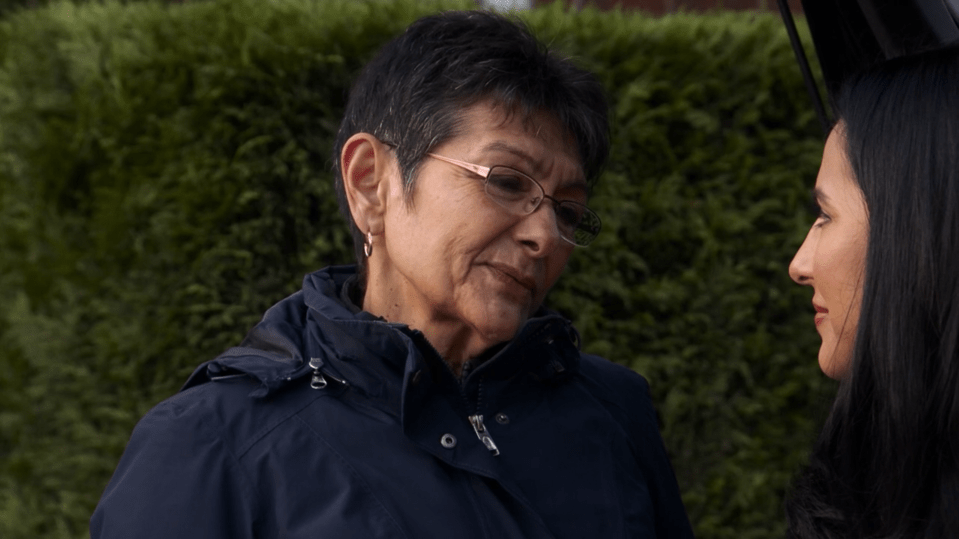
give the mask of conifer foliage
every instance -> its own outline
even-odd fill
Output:
[[[12,13],[0,21],[0,538],[85,538],[87,520],[119,457],[134,424],[152,405],[174,393],[193,368],[241,339],[266,308],[295,290],[305,272],[350,260],[349,234],[336,209],[329,154],[351,79],[376,48],[419,16],[441,9],[471,7],[473,2],[406,0],[212,0],[181,3],[63,3]],[[721,13],[651,18],[638,13],[566,11],[557,3],[522,14],[540,38],[599,75],[613,104],[613,156],[590,205],[604,218],[604,231],[591,247],[578,250],[547,303],[575,320],[586,350],[629,366],[648,377],[696,535],[704,539],[776,537],[783,532],[781,500],[788,481],[807,453],[829,387],[818,372],[808,293],[789,282],[785,267],[811,221],[805,207],[823,143],[780,22],[770,15]]]

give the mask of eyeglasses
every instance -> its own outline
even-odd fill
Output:
[[[455,165],[483,177],[485,181],[485,191],[489,198],[515,215],[523,216],[531,214],[539,207],[544,199],[552,201],[560,236],[573,245],[585,247],[596,238],[601,229],[601,221],[598,215],[584,205],[570,200],[559,200],[546,194],[542,186],[535,180],[523,173],[511,168],[503,166],[486,167],[434,154],[428,153],[430,157]]]

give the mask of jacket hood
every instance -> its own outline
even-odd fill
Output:
[[[429,365],[431,360],[443,362],[422,333],[403,324],[390,323],[357,308],[344,292],[344,287],[356,274],[356,266],[329,267],[305,276],[302,289],[271,307],[240,344],[196,369],[181,390],[210,381],[239,376],[251,376],[261,383],[250,395],[263,398],[293,381],[316,372],[353,386],[372,396],[381,395],[389,390],[383,380],[399,378],[405,380]],[[575,370],[578,360],[578,335],[568,320],[541,306],[502,349],[467,375],[467,379],[479,374],[489,378],[508,378],[523,370],[542,380],[566,376]],[[524,347],[544,344],[559,344],[562,352],[545,360],[542,354],[524,354]]]

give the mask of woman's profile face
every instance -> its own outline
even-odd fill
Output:
[[[814,192],[815,199],[821,210],[789,267],[790,277],[799,284],[812,286],[814,292],[812,302],[816,311],[814,322],[822,340],[819,356],[819,364],[824,373],[835,379],[843,378],[847,373],[851,359],[859,315],[868,231],[867,211],[862,193],[855,180],[846,155],[842,125],[838,124],[827,139]]]

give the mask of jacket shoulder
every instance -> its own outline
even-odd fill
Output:
[[[130,537],[158,538],[165,537],[196,537],[225,538],[236,532],[235,537],[248,537],[238,532],[244,527],[234,519],[237,513],[253,515],[255,494],[239,462],[236,447],[220,416],[223,401],[213,392],[201,386],[163,401],[147,413],[137,424],[114,474],[104,491],[90,522],[91,539]],[[163,508],[171,507],[171,500],[176,500],[176,508],[203,508],[203,511],[178,510],[176,518]],[[216,520],[224,523],[233,532],[214,529]]]
[[[277,390],[265,392],[262,380],[243,374],[230,374],[186,389],[164,401],[144,417],[141,423],[163,421],[180,423],[178,428],[215,432],[218,437],[222,438],[239,458],[253,445],[322,396],[320,392],[310,391],[308,381],[301,378],[288,383]]]
[[[260,399],[251,395],[261,384],[248,376],[236,376],[225,380],[207,382],[179,393],[158,404],[138,422],[114,474],[104,491],[90,522],[91,539],[130,537],[150,538],[172,537],[220,539],[249,537],[252,522],[261,513],[255,482],[242,462],[244,454],[302,409],[314,395],[306,392],[284,391]]]
[[[655,525],[658,537],[683,538],[693,538],[692,530],[682,502],[675,475],[659,431],[659,422],[652,401],[648,382],[644,377],[627,368],[600,357],[582,354],[578,378],[595,399],[602,403],[610,415],[627,433],[636,460],[643,473],[652,498],[655,512]]]
[[[633,421],[650,422],[656,426],[656,419],[648,382],[643,376],[628,368],[601,357],[582,353],[578,372],[579,377],[593,396],[607,406],[615,408],[631,417]]]

